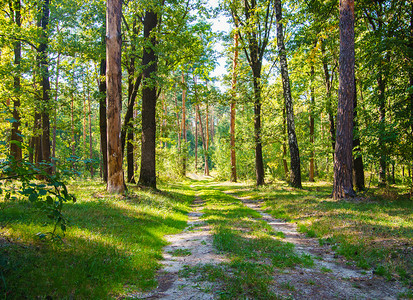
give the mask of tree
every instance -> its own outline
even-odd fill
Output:
[[[256,182],[257,186],[264,184],[264,169],[262,149],[261,107],[262,105],[262,81],[261,76],[263,60],[269,40],[274,16],[273,1],[260,1],[250,0],[252,1],[245,0],[241,6],[242,16],[239,12],[240,9],[234,4],[230,5],[231,12],[236,28],[239,33],[239,38],[246,57],[252,72],[254,97],[254,124],[255,156]]]
[[[22,158],[22,151],[21,147],[22,141],[22,137],[20,127],[21,123],[20,112],[19,113],[20,105],[21,82],[20,77],[21,75],[20,71],[21,57],[21,52],[22,48],[21,41],[15,41],[14,46],[14,60],[15,68],[14,83],[15,95],[13,98],[13,120],[11,134],[10,155],[13,156],[16,161],[20,161]],[[17,27],[21,28],[21,5],[20,0],[14,0],[12,7],[13,7],[14,21]]]
[[[123,158],[120,135],[121,131],[121,107],[122,103],[121,98],[122,94],[121,85],[121,24],[122,4],[122,0],[107,0],[107,5],[106,22],[107,26],[106,35],[106,55],[107,67],[106,72],[107,98],[107,140],[108,174],[107,191],[111,193],[121,193],[125,190],[124,177],[122,165]]]
[[[355,60],[354,39],[354,0],[340,0],[340,47],[339,70],[340,75],[339,84],[337,119],[337,129],[334,165],[334,174],[333,197],[337,199],[355,196],[352,181],[352,152],[353,130],[353,106],[355,86],[354,73]]]
[[[282,18],[282,9],[281,0],[275,0],[276,19],[277,27],[277,44],[279,55],[284,95],[287,121],[288,138],[290,153],[290,165],[291,169],[290,178],[290,182],[293,187],[302,188],[301,179],[301,173],[299,149],[295,130],[293,106],[291,94],[290,82],[289,79],[286,53],[284,41]]]
[[[38,50],[39,64],[40,64],[42,95],[42,113],[41,111],[42,126],[41,145],[42,159],[46,164],[46,172],[50,175],[52,172],[50,144],[50,126],[49,113],[50,91],[50,82],[48,64],[48,59],[47,52],[49,40],[48,36],[49,16],[50,12],[49,5],[49,0],[44,0],[42,7],[40,23],[41,30],[40,43]]]
[[[155,154],[156,140],[156,111],[157,91],[155,81],[155,77],[157,70],[157,56],[154,49],[157,43],[156,37],[154,33],[158,23],[158,15],[152,8],[146,11],[144,19],[144,47],[142,60],[143,72],[142,105],[142,133],[141,156],[141,164],[139,184],[156,189],[156,158]]]
[[[234,52],[232,68],[231,96],[230,113],[230,140],[231,162],[231,175],[230,182],[237,182],[236,162],[235,139],[235,123],[236,107],[235,109],[236,103],[236,90],[237,72],[238,54],[238,50],[239,42],[238,40],[239,36],[237,31],[235,29],[233,40],[234,38]],[[237,20],[234,21],[237,22]]]

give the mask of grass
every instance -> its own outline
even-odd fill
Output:
[[[292,188],[282,181],[277,183],[259,188],[249,185],[222,184],[220,190],[229,189],[240,196],[264,200],[264,208],[274,217],[297,223],[300,231],[311,237],[318,237],[321,245],[329,245],[340,254],[353,261],[358,267],[375,270],[375,273],[390,278],[396,278],[408,285],[413,286],[413,201],[398,195],[396,187],[389,190],[372,190],[363,198],[336,201],[331,198],[332,186],[326,182],[310,183],[304,183],[302,190]]]
[[[192,254],[190,250],[186,249],[183,249],[179,248],[169,252],[172,256],[179,256],[177,257],[186,256],[190,256]]]
[[[78,203],[65,205],[64,212],[70,220],[70,224],[62,243],[54,243],[38,239],[36,233],[50,231],[51,225],[47,224],[41,215],[29,209],[30,203],[24,200],[6,203],[0,214],[0,286],[1,296],[8,299],[37,298],[48,298],[105,299],[117,297],[132,289],[138,291],[147,290],[155,286],[155,272],[162,257],[162,247],[166,245],[164,235],[177,233],[185,228],[189,206],[193,199],[193,191],[180,185],[170,185],[160,184],[161,192],[138,190],[130,187],[127,197],[114,196],[106,194],[104,185],[95,181],[73,182],[68,189],[76,194]]]
[[[221,299],[277,299],[278,297],[270,288],[274,283],[274,271],[276,267],[282,269],[300,265],[310,266],[314,263],[310,257],[296,254],[293,250],[294,244],[283,242],[284,235],[273,230],[270,225],[261,219],[261,215],[254,210],[244,206],[242,202],[232,196],[221,191],[222,187],[210,182],[195,182],[191,185],[198,191],[198,195],[205,201],[203,218],[212,226],[213,238],[213,243],[216,249],[228,258],[228,262],[217,265],[210,265],[187,268],[184,273],[188,275],[192,273],[201,276],[202,280],[216,281],[222,287],[217,293]]]
[[[364,199],[334,201],[330,198],[331,186],[325,183],[304,183],[304,190],[294,189],[281,182],[258,189],[251,185],[193,181],[173,184],[160,183],[158,192],[130,188],[127,196],[120,197],[106,194],[104,185],[95,181],[72,182],[68,189],[76,193],[78,203],[67,203],[63,211],[70,218],[70,225],[62,243],[53,243],[37,238],[36,233],[51,231],[51,226],[43,216],[29,208],[31,204],[24,200],[4,202],[0,199],[0,292],[2,297],[7,299],[44,298],[108,299],[121,297],[133,292],[149,290],[156,285],[155,272],[159,267],[163,248],[166,244],[163,235],[179,233],[185,228],[190,204],[196,194],[206,201],[203,218],[213,227],[214,245],[229,261],[219,265],[209,265],[187,268],[181,274],[188,275],[195,272],[202,280],[217,281],[220,287],[218,294],[221,299],[247,298],[262,299],[276,299],[277,295],[269,288],[274,282],[274,271],[301,265],[312,266],[312,258],[296,254],[293,250],[294,246],[283,241],[284,235],[273,230],[261,217],[259,213],[243,205],[241,201],[223,191],[229,192],[255,200],[264,200],[264,208],[275,217],[298,223],[298,228],[309,236],[317,237],[321,245],[328,245],[360,266],[388,279],[397,278],[409,285],[413,285],[413,202],[394,197],[395,193],[385,193],[379,190]],[[184,249],[177,249],[172,255],[183,256],[192,254]],[[295,287],[285,285],[285,289],[290,290]]]

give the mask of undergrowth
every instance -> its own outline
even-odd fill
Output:
[[[104,184],[94,181],[72,182],[68,189],[75,193],[79,202],[66,204],[64,213],[69,221],[66,233],[61,242],[55,243],[39,239],[35,233],[47,231],[50,226],[43,215],[29,210],[30,201],[21,200],[9,201],[2,208],[0,219],[0,290],[4,299],[40,299],[47,298],[100,299],[115,298],[127,291],[140,291],[152,288],[156,285],[155,272],[162,257],[162,247],[167,245],[163,235],[179,233],[185,227],[190,203],[193,199],[193,192],[181,186],[159,184],[162,191],[140,190],[130,186],[127,196],[114,196],[106,193]]]

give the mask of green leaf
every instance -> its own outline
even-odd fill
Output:
[[[46,201],[48,205],[53,205],[53,200],[51,196],[47,196]]]
[[[34,202],[38,199],[38,195],[37,193],[33,193],[29,195],[29,200],[30,202]]]

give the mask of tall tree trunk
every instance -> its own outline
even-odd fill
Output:
[[[208,152],[206,138],[204,132],[202,120],[201,114],[199,109],[199,105],[197,103],[196,108],[197,112],[198,111],[199,124],[200,124],[201,135],[203,147],[204,153],[205,162],[204,173],[206,175],[209,175],[208,156]],[[208,170],[208,174],[207,173]]]
[[[42,138],[41,131],[42,127],[41,118],[41,113],[39,112],[35,112],[34,121],[34,151],[35,149],[34,161],[37,166],[39,166],[39,163],[43,160],[42,153],[43,155],[42,148],[42,142],[41,144]]]
[[[322,60],[326,90],[327,101],[326,104],[326,110],[328,115],[329,123],[329,129],[331,142],[333,153],[333,158],[334,160],[335,142],[336,139],[335,134],[335,127],[334,116],[332,106],[332,94],[331,96],[332,88],[332,80],[333,76],[332,74],[330,79],[330,72],[328,66],[327,59],[325,53],[325,47],[323,41],[321,45],[322,56]]]
[[[197,172],[198,166],[198,109],[196,105],[195,116],[195,151],[195,172]]]
[[[131,53],[130,60],[128,68],[128,105],[126,113],[124,119],[121,135],[122,149],[122,153],[124,153],[126,133],[133,125],[131,121],[134,119],[134,109],[135,103],[140,85],[142,80],[142,76],[141,72],[134,82],[134,79],[136,70],[135,63],[136,41],[136,37],[138,34],[138,29],[136,26],[136,19],[134,19],[133,24],[133,34],[131,46]],[[129,169],[129,163],[128,166]]]
[[[277,30],[277,44],[279,52],[282,80],[286,110],[287,122],[288,136],[291,164],[290,183],[293,187],[302,188],[301,179],[300,157],[299,152],[298,144],[295,131],[294,115],[288,71],[286,52],[284,42],[282,19],[282,11],[281,0],[275,0]]]
[[[136,183],[134,176],[134,148],[133,143],[134,137],[134,133],[132,128],[129,128],[127,135],[127,150],[126,148],[127,154],[127,181],[130,183]]]
[[[283,134],[282,138],[283,142],[282,141],[283,156],[282,158],[285,176],[286,180],[289,180],[289,171],[286,156],[287,158],[287,145],[286,145],[288,138],[286,134],[286,129],[287,131],[286,124],[286,114],[285,103],[284,101],[283,110],[283,123],[282,134]]]
[[[353,106],[355,86],[354,80],[355,76],[354,70],[355,66],[354,35],[354,0],[340,0],[340,59],[339,57],[340,74],[337,117],[337,136],[335,152],[334,169],[334,174],[333,197],[336,199],[355,196],[352,181],[352,152],[353,130]]]
[[[71,141],[72,159],[72,170],[74,173],[75,169],[75,159],[76,155],[75,148],[75,139],[74,120],[74,95],[72,92],[71,101],[71,129],[72,137]]]
[[[386,99],[385,95],[386,81],[382,73],[380,73],[377,80],[378,86],[379,95],[378,93],[379,107],[379,142],[380,156],[379,185],[382,186],[386,186],[386,182],[387,182],[386,178],[387,160],[386,154],[387,154],[384,134],[386,125]]]
[[[411,89],[413,86],[413,2],[411,2],[410,21],[410,35],[409,39],[410,57],[409,56],[410,62],[409,82]],[[412,146],[413,144],[413,90],[411,90],[409,98],[410,98],[410,116],[411,136],[411,144]],[[412,149],[410,165],[411,169],[410,173],[412,174],[411,183],[410,194],[410,198],[413,198],[413,145]]]
[[[214,107],[211,108],[210,119],[210,143],[213,144],[215,135],[214,112]]]
[[[314,146],[315,148],[314,141],[314,112],[315,102],[314,81],[315,71],[313,65],[311,65],[311,78],[310,99],[310,110],[309,108],[310,114],[309,118],[310,139],[310,148],[311,146],[310,153],[309,175],[309,180],[310,182],[314,182],[314,161],[315,153]]]
[[[261,85],[260,81],[261,81],[260,75],[261,71],[261,67],[260,66],[253,70],[254,98],[254,127],[255,149],[255,156],[256,178],[256,185],[259,186],[264,184],[264,169],[262,151],[261,126]]]
[[[206,120],[205,131],[206,135],[205,148],[206,153],[205,156],[205,164],[204,175],[208,176],[210,175],[209,170],[208,157],[209,159],[209,145],[210,141],[209,130],[209,105],[207,100],[206,107]]]
[[[353,160],[353,183],[357,190],[358,191],[362,191],[365,187],[364,172],[364,168],[361,151],[360,146],[360,142],[358,126],[357,113],[357,85],[355,80],[354,106],[353,119],[353,151],[354,155]]]
[[[39,52],[41,73],[42,81],[41,79],[42,95],[43,109],[41,113],[42,123],[42,135],[41,139],[42,149],[42,159],[47,165],[44,170],[49,174],[52,174],[51,156],[50,145],[50,122],[49,117],[50,87],[50,83],[48,65],[48,59],[47,54],[48,42],[49,8],[49,0],[44,0],[42,7],[42,16],[40,22],[42,30],[41,33],[41,41],[39,47]]]
[[[181,122],[182,128],[182,132],[184,145],[182,148],[182,176],[186,176],[186,164],[187,146],[187,142],[186,121],[186,102],[185,104],[186,98],[186,89],[187,88],[183,87],[182,94],[182,124]],[[184,74],[182,71],[181,81],[182,79],[182,84],[185,85],[185,79]]]
[[[236,100],[236,93],[237,73],[238,55],[239,35],[237,29],[234,34],[234,53],[232,69],[231,95],[230,114],[230,144],[231,166],[231,171],[230,182],[237,182],[236,161],[235,137],[235,132]]]
[[[179,109],[177,96],[175,91],[174,95],[175,105],[175,111],[177,127],[178,139],[178,150],[179,154],[181,150],[181,133],[182,133],[180,121],[180,117],[179,113],[180,109]]]
[[[87,101],[85,92],[83,92],[83,147],[85,152],[87,148],[87,111]]]
[[[21,74],[20,70],[21,56],[21,42],[17,40],[14,44],[14,64],[16,68],[14,76],[14,89],[15,95],[13,98],[13,117],[14,121],[12,124],[11,135],[10,154],[16,161],[20,161],[22,158],[22,151],[21,144],[23,141],[20,128],[21,123],[20,112],[19,113],[20,105],[20,93],[21,85],[20,78]],[[14,17],[14,21],[17,27],[21,28],[21,5],[20,0],[15,0],[13,3]]]
[[[57,112],[58,102],[59,82],[59,76],[60,58],[61,54],[59,52],[58,54],[56,66],[56,74],[55,93],[54,110],[53,131],[52,147],[53,167],[53,172],[57,171],[56,170],[56,145],[57,125]]]
[[[133,144],[134,136],[134,106],[142,76],[140,74],[135,82],[134,78],[136,70],[135,65],[135,55],[136,49],[135,42],[135,38],[137,34],[136,21],[134,17],[133,26],[133,33],[131,47],[131,54],[129,59],[128,74],[128,105],[121,133],[122,153],[124,153],[125,143],[126,142],[127,171],[127,181],[130,183],[136,183],[134,176],[134,148]]]
[[[143,50],[143,56],[142,60],[143,70],[143,81],[144,83],[142,93],[142,129],[141,164],[141,169],[139,181],[139,184],[149,187],[156,188],[156,163],[155,150],[156,144],[156,122],[155,118],[156,112],[156,104],[157,92],[156,87],[152,82],[157,71],[157,56],[153,49],[157,42],[155,37],[152,32],[154,31],[158,23],[158,15],[153,11],[146,11],[144,19],[144,38],[152,46],[145,46]]]
[[[92,128],[92,118],[91,105],[90,90],[88,90],[88,112],[89,130],[89,149],[90,165],[90,170],[91,178],[95,177],[94,176],[94,170],[92,161],[93,159],[93,147]]]
[[[102,168],[101,168],[104,182],[107,182],[108,176],[108,170],[107,147],[107,132],[106,109],[106,78],[105,80],[106,72],[106,59],[101,59],[100,66],[99,89],[99,116],[100,138],[100,142],[102,158]]]
[[[120,137],[121,131],[121,107],[122,103],[121,76],[121,46],[122,42],[121,37],[122,0],[107,0],[106,25],[107,23],[106,36],[106,55],[107,67],[106,72],[107,94],[107,142],[108,172],[107,191],[110,193],[121,193],[125,190],[124,177],[122,166],[123,158],[121,141]]]

